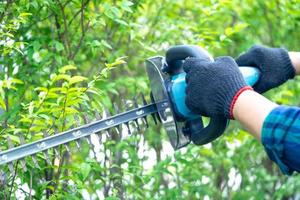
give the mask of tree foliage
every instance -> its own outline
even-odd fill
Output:
[[[95,113],[102,115],[106,109],[112,114],[116,114],[116,104],[126,109],[120,97],[127,99],[126,104],[133,106],[132,97],[142,93],[149,93],[149,86],[143,63],[146,58],[155,55],[163,55],[168,47],[178,44],[194,44],[207,48],[214,56],[227,55],[235,57],[254,44],[263,44],[271,46],[283,46],[291,50],[299,50],[300,0],[271,0],[267,1],[237,0],[157,0],[5,0],[0,3],[0,151],[64,131],[95,118]],[[54,156],[54,150],[38,155],[36,159],[40,167],[35,167],[33,159],[29,158],[4,167],[0,179],[0,199],[9,199],[145,199],[299,199],[300,178],[296,175],[291,177],[284,177],[267,157],[261,145],[247,134],[239,125],[233,122],[222,137],[210,144],[201,147],[192,145],[176,152],[172,150],[162,127],[151,122],[150,126],[143,134],[135,134],[121,141],[116,129],[101,133],[108,140],[94,148],[84,141],[79,150],[71,143],[71,155],[64,146],[56,149],[60,154],[59,158]],[[267,97],[281,104],[299,105],[300,84],[295,80],[267,93]],[[8,167],[14,167],[15,175],[9,172]]]

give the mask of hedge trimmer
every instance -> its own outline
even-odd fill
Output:
[[[26,144],[24,139],[20,139],[22,145],[15,147],[8,140],[9,149],[0,152],[0,165],[8,164],[11,172],[15,171],[12,163],[20,159],[23,163],[25,157],[30,156],[36,165],[38,165],[36,155],[41,152],[46,160],[48,156],[47,151],[53,148],[55,154],[59,155],[58,147],[64,145],[66,150],[70,151],[69,144],[74,141],[78,147],[81,143],[77,142],[83,138],[87,138],[89,143],[93,143],[90,138],[92,134],[98,134],[109,129],[114,128],[121,129],[125,125],[130,132],[129,123],[133,121],[137,124],[137,130],[140,130],[138,120],[142,119],[148,127],[147,116],[152,115],[153,119],[161,122],[167,133],[172,147],[176,150],[181,148],[192,142],[197,145],[202,145],[211,142],[223,133],[227,126],[229,121],[225,118],[221,116],[212,116],[207,126],[203,125],[202,116],[194,114],[191,110],[188,109],[185,103],[185,74],[182,68],[182,64],[187,57],[196,57],[206,59],[211,59],[208,53],[204,50],[196,46],[191,46],[184,45],[172,47],[168,50],[165,57],[159,56],[153,57],[146,60],[146,70],[150,81],[151,93],[151,103],[147,103],[142,94],[143,103],[142,107],[136,104],[136,108],[113,116],[108,116],[104,119],[98,119],[97,121],[51,136],[46,136],[42,139]],[[257,81],[259,77],[259,71],[251,67],[239,67],[248,85],[254,85]]]

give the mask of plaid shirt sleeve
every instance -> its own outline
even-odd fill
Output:
[[[295,107],[283,106],[279,106],[271,111],[269,115],[265,119],[262,130],[261,140],[270,159],[274,161],[279,167],[283,173],[287,175],[291,175],[295,171],[300,172],[300,108]]]

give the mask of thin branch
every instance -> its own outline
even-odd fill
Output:
[[[73,54],[70,53],[70,57],[69,57],[72,61],[78,52],[82,44],[86,32],[89,27],[89,25],[90,21],[89,20],[85,26],[84,25],[84,9],[87,4],[88,4],[89,0],[88,0],[84,3],[83,4],[83,0],[82,1],[80,12],[81,14],[80,20],[81,26],[81,36],[79,41],[77,45]]]
[[[68,31],[67,20],[64,8],[65,8],[64,5],[61,4],[60,0],[57,0],[58,3],[61,11],[61,13],[63,17],[64,28],[63,39],[65,44],[67,48],[66,51],[67,49],[67,54],[70,54],[70,43],[68,39]]]
[[[86,25],[86,27],[82,29],[83,33],[82,31],[81,37],[76,47],[74,52],[70,57],[71,60],[73,60],[79,51],[82,44],[83,40],[85,36],[86,31],[89,27],[90,20]]]
[[[18,171],[17,169],[18,169],[19,160],[18,160],[15,165],[14,173],[11,185],[10,190],[9,196],[9,200],[11,199],[12,192],[14,184],[15,179]]]
[[[66,156],[67,156],[67,152],[64,152],[60,161],[59,165],[58,170],[55,176],[55,183],[56,183],[54,187],[54,191],[58,188],[59,178],[62,172],[62,168],[64,164]],[[60,148],[60,155],[62,151],[62,148]]]
[[[84,4],[82,0],[82,5],[80,9],[81,10],[79,10],[76,12],[68,23],[68,26],[70,26],[76,17],[81,13],[82,13],[83,10],[87,5],[90,1],[91,0],[87,0]]]
[[[29,189],[30,187],[29,195],[29,199],[32,200],[32,188],[33,184],[32,186],[33,180],[32,172],[30,172],[30,180]]]

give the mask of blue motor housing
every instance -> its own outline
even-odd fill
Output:
[[[194,119],[198,117],[200,116],[195,114],[189,109],[188,109],[185,103],[185,99],[186,95],[185,91],[186,87],[186,83],[185,78],[186,74],[185,72],[181,72],[181,73],[171,76],[170,85],[171,83],[170,96],[175,110],[180,118],[189,119]],[[252,86],[256,83],[259,78],[259,71],[257,68],[249,67],[240,67],[240,69],[244,77],[247,84],[251,86]]]
[[[209,124],[205,127],[203,126],[202,117],[194,113],[189,109],[187,107],[185,103],[186,89],[185,73],[183,70],[182,65],[186,57],[195,57],[208,60],[212,60],[212,57],[203,49],[197,46],[191,45],[180,45],[172,47],[168,50],[165,57],[166,61],[165,65],[162,67],[161,71],[168,75],[169,77],[166,81],[166,86],[172,106],[173,111],[176,116],[176,120],[183,122],[186,124],[182,131],[184,135],[188,136],[194,144],[200,145],[208,143],[212,141],[221,135],[225,130],[228,124],[229,120],[224,117],[220,116],[210,116]],[[258,81],[260,74],[259,70],[256,68],[247,66],[243,67],[240,67],[241,72],[243,75],[247,84],[252,86]]]

